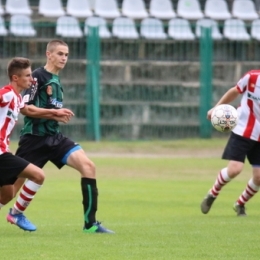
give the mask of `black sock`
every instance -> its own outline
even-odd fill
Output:
[[[81,178],[81,187],[83,199],[84,220],[84,227],[88,229],[92,226],[95,221],[96,223],[96,215],[98,200],[98,190],[96,184],[96,179],[85,178]]]

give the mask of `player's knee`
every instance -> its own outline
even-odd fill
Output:
[[[96,168],[95,164],[91,161],[88,161],[87,164],[88,166],[86,167],[88,167],[90,172],[93,174],[95,174]]]
[[[45,175],[43,170],[39,168],[35,174],[33,180],[35,183],[39,184],[43,184],[43,183],[45,179]]]
[[[228,172],[230,177],[233,178],[240,174],[242,170],[242,168],[240,167],[233,167],[229,169]]]
[[[85,177],[87,177],[94,178],[96,173],[96,167],[94,163],[90,160],[87,160],[84,164],[82,172],[84,174],[81,174]]]
[[[243,169],[244,164],[240,162],[232,161],[230,161],[228,165],[228,174],[230,178],[233,178],[240,174]]]
[[[260,186],[260,169],[256,169],[258,170],[253,170],[253,180],[256,185]]]

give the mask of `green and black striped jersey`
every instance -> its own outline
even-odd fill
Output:
[[[23,93],[23,101],[27,104],[32,104],[36,106],[41,108],[52,109],[59,109],[63,107],[63,89],[60,83],[60,77],[45,70],[43,66],[33,71],[32,76],[34,81],[31,87]],[[44,119],[38,119],[25,116],[24,119],[24,126],[21,131],[21,135],[30,134],[41,136],[49,135],[53,135],[59,132],[59,126],[58,122],[54,120]]]

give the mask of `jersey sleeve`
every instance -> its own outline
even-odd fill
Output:
[[[14,95],[12,91],[11,92],[9,88],[3,88],[1,89],[0,90],[0,100],[1,106],[5,106],[13,99],[13,95]]]
[[[236,86],[238,90],[240,93],[244,93],[246,91],[248,84],[250,76],[250,74],[248,73],[246,74],[238,81]]]
[[[37,74],[35,73],[32,74],[33,80],[31,87],[24,92],[23,95],[23,100],[24,104],[31,104],[36,105],[38,97],[38,88],[39,84],[37,76]]]

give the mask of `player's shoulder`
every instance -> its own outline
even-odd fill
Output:
[[[45,74],[46,73],[46,69],[45,71],[44,67],[39,67],[35,69],[32,73],[33,76],[40,76]]]
[[[13,89],[10,85],[6,85],[4,86],[0,89],[1,96],[2,95],[10,92],[13,93]]]
[[[44,67],[38,67],[40,68],[36,68],[32,73],[32,76],[35,82],[41,86],[41,85],[45,84],[45,82],[49,80],[50,76],[50,73],[45,70]]]
[[[253,77],[257,77],[257,79],[260,75],[260,70],[250,70],[248,71],[242,75],[242,76],[239,81],[246,80],[248,80]]]
[[[1,88],[0,89],[0,101],[4,100],[8,101],[6,100],[10,100],[15,96],[15,92],[14,92],[12,87],[10,85],[6,85]]]
[[[247,72],[246,75],[255,76],[253,75],[258,76],[260,75],[260,70],[251,70]]]

